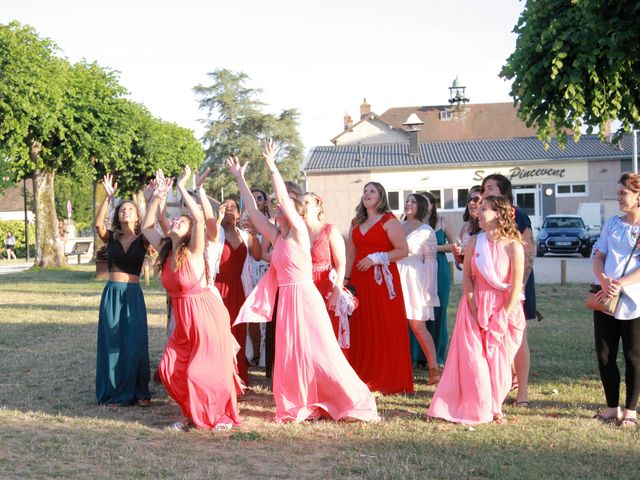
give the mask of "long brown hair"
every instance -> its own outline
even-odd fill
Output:
[[[375,207],[375,211],[378,213],[383,214],[391,211],[388,201],[386,190],[384,188],[381,183],[375,182],[369,182],[364,186],[363,190],[367,188],[367,186],[371,185],[375,187],[378,193],[380,198],[378,202]],[[363,223],[367,220],[368,216],[366,208],[364,207],[362,199],[361,199],[356,209],[355,223],[359,225]]]
[[[490,202],[493,210],[498,214],[496,220],[496,230],[498,238],[515,240],[521,243],[524,243],[515,221],[514,210],[507,197],[501,196],[489,196],[482,199],[484,201]]]
[[[140,235],[141,231],[141,216],[140,211],[136,203],[130,200],[123,201],[115,208],[114,215],[111,225],[113,234],[113,238],[117,240],[121,240],[124,234],[122,228],[122,224],[120,223],[119,214],[120,209],[124,204],[129,203],[134,206],[137,214],[137,220],[134,227],[134,232],[136,236]]]
[[[426,191],[418,193],[429,201],[431,207],[428,218],[426,223],[430,226],[435,230],[438,221],[437,204],[435,196],[431,193]]]

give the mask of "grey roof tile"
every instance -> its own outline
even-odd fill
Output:
[[[395,144],[325,146],[314,147],[309,154],[303,167],[305,172],[364,170],[383,168],[411,168],[448,166],[459,166],[490,163],[514,163],[554,161],[559,160],[583,160],[631,158],[631,136],[625,136],[618,146],[600,141],[597,135],[583,135],[577,143],[570,139],[564,149],[559,148],[557,141],[553,140],[546,151],[541,141],[534,137],[527,137],[504,139],[437,142],[420,143],[418,155],[409,155],[409,143]]]

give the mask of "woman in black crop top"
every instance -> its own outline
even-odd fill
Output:
[[[111,175],[105,175],[103,180],[106,196],[97,213],[95,225],[98,235],[107,245],[109,280],[104,288],[100,305],[97,341],[96,392],[97,403],[113,406],[131,405],[150,406],[149,382],[150,378],[150,367],[148,349],[148,336],[146,308],[139,278],[146,251],[146,244],[140,230],[140,217],[136,204],[130,201],[124,201],[116,207],[111,230],[106,229],[105,222],[109,203],[112,199],[117,188]]]

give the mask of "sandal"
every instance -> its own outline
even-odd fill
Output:
[[[182,421],[176,421],[176,422],[166,427],[167,430],[171,430],[178,431],[186,432],[190,430],[190,426]]]
[[[136,402],[136,405],[141,407],[146,408],[151,406],[151,399],[145,398],[138,398]]]
[[[638,422],[637,418],[631,417],[624,417],[620,423],[620,427],[622,428],[629,429],[634,429],[638,426]]]
[[[529,408],[532,406],[530,401],[526,400],[519,401],[515,400],[511,403],[511,407],[518,408]]]
[[[430,368],[429,371],[429,375],[427,385],[433,385],[437,384],[440,380],[441,379],[442,371],[440,368],[436,367],[434,368]]]
[[[493,423],[497,425],[504,425],[508,423],[506,416],[507,415],[501,414],[496,414],[493,419]]]

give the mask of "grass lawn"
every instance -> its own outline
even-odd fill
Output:
[[[320,422],[280,425],[274,424],[274,402],[262,370],[252,373],[253,388],[240,403],[243,424],[230,432],[174,432],[163,429],[179,417],[179,410],[160,385],[152,384],[153,406],[147,409],[133,407],[110,410],[95,405],[94,384],[97,311],[104,282],[94,280],[91,264],[64,271],[28,272],[0,276],[0,478],[205,478],[210,479],[267,478],[325,479],[330,478],[534,478],[638,478],[640,467],[640,433],[598,424],[590,418],[605,400],[597,373],[590,314],[582,307],[586,285],[547,285],[538,287],[539,308],[546,317],[542,323],[531,323],[529,332],[532,351],[531,409],[506,408],[509,424],[501,426],[490,425],[473,427],[424,420],[424,416],[435,388],[427,386],[424,371],[417,371],[415,395],[378,397],[378,405],[383,421],[377,424]],[[155,366],[165,345],[165,294],[156,281],[144,289],[149,315],[151,361]],[[451,329],[461,291],[454,288],[449,314]]]

